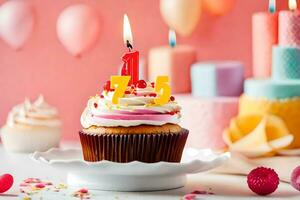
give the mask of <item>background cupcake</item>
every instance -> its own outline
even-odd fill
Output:
[[[1,132],[1,138],[4,146],[6,150],[16,152],[26,152],[43,151],[47,150],[52,147],[58,147],[61,134],[61,122],[58,117],[58,113],[56,109],[46,103],[42,95],[40,95],[36,101],[32,103],[26,98],[23,103],[13,107],[8,116],[6,124],[2,127]]]
[[[118,162],[128,162],[136,160],[146,162],[157,162],[161,161],[176,162],[180,162],[183,149],[189,132],[178,125],[180,118],[180,107],[172,95],[169,102],[163,105],[157,105],[153,103],[157,95],[154,90],[154,84],[140,80],[136,85],[128,86],[123,97],[120,99],[118,104],[113,104],[112,101],[114,90],[110,88],[110,82],[105,85],[103,93],[90,98],[84,111],[81,117],[81,122],[83,129],[80,133],[80,137],[83,150],[84,159],[88,161],[93,161],[108,160]]]

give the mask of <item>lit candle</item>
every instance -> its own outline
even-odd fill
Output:
[[[169,32],[169,43],[170,47],[174,48],[176,45],[176,35],[175,31],[170,29]]]
[[[280,11],[279,14],[279,44],[283,46],[287,46],[300,47],[300,25],[299,27],[300,21],[300,13],[297,9],[297,1],[295,0],[289,0],[289,9],[291,10],[285,11]]]
[[[269,12],[263,12],[255,13],[252,18],[252,43],[253,65],[253,77],[270,77],[271,73],[272,63],[272,46],[278,44],[278,15],[276,11],[276,0],[269,0]]]
[[[137,82],[139,79],[139,52],[137,51],[133,51],[133,39],[129,20],[126,14],[124,15],[123,32],[123,37],[125,46],[128,48],[128,52],[123,55],[122,59],[124,63],[121,71],[121,75],[124,76],[131,76],[131,80],[130,80],[129,84],[133,84]]]
[[[176,45],[176,35],[174,31],[170,30],[169,33],[169,45],[150,49],[149,53],[149,57],[148,70],[149,80],[155,81],[157,76],[161,75],[165,75],[169,76],[170,80],[170,84],[172,88],[172,92],[177,93],[187,93],[191,91],[190,68],[192,64],[196,61],[196,50],[192,46],[184,45]]]
[[[295,0],[289,0],[288,5],[289,5],[289,9],[293,11],[295,11],[297,8],[297,1]]]
[[[271,13],[275,13],[276,9],[276,0],[269,0],[269,12]]]

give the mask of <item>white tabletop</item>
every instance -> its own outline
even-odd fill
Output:
[[[277,191],[268,197],[260,197],[252,193],[248,188],[245,176],[237,176],[216,174],[202,173],[188,176],[188,181],[185,187],[173,190],[152,192],[116,192],[94,191],[89,191],[92,195],[91,199],[120,200],[143,199],[148,200],[152,199],[171,200],[181,200],[184,195],[195,190],[214,192],[214,195],[201,195],[199,199],[214,199],[218,200],[229,199],[294,199],[300,199],[300,193],[294,189],[287,183],[281,182]],[[12,189],[4,196],[0,196],[0,200],[21,199],[15,195],[19,195],[19,183],[23,180],[30,177],[35,177],[49,180],[55,182],[66,182],[66,174],[50,167],[41,166],[40,164],[33,161],[29,158],[28,154],[14,154],[5,152],[1,145],[0,147],[0,173],[11,173],[15,179],[15,183]],[[68,195],[57,193],[55,197],[51,193],[43,192],[42,198],[38,197],[31,199],[40,199],[45,200],[49,199],[53,200],[62,199],[62,200],[69,199],[76,199]],[[71,188],[68,190],[76,190],[75,188]]]

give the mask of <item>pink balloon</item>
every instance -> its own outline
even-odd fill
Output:
[[[58,19],[57,24],[57,34],[60,41],[65,47],[69,52],[75,56],[80,56],[84,53],[91,49],[96,42],[98,38],[100,32],[99,17],[97,11],[91,7],[87,5],[83,4],[79,4],[70,6],[63,10]]]
[[[15,0],[11,0],[1,5],[0,10],[0,34],[2,39],[9,45],[13,48],[17,50],[21,48],[28,39],[33,31],[34,23],[34,9],[30,4],[25,1]]]

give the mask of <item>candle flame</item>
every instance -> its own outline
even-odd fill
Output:
[[[176,35],[175,31],[170,29],[169,32],[169,44],[172,48],[176,46]]]
[[[297,0],[289,0],[289,9],[292,10],[296,10],[297,8]]]
[[[128,18],[127,14],[125,14],[123,20],[123,38],[125,46],[129,48],[130,49],[132,48],[133,42],[133,37],[132,35],[130,23]]]
[[[270,13],[274,13],[276,10],[276,0],[269,0],[269,11]]]

